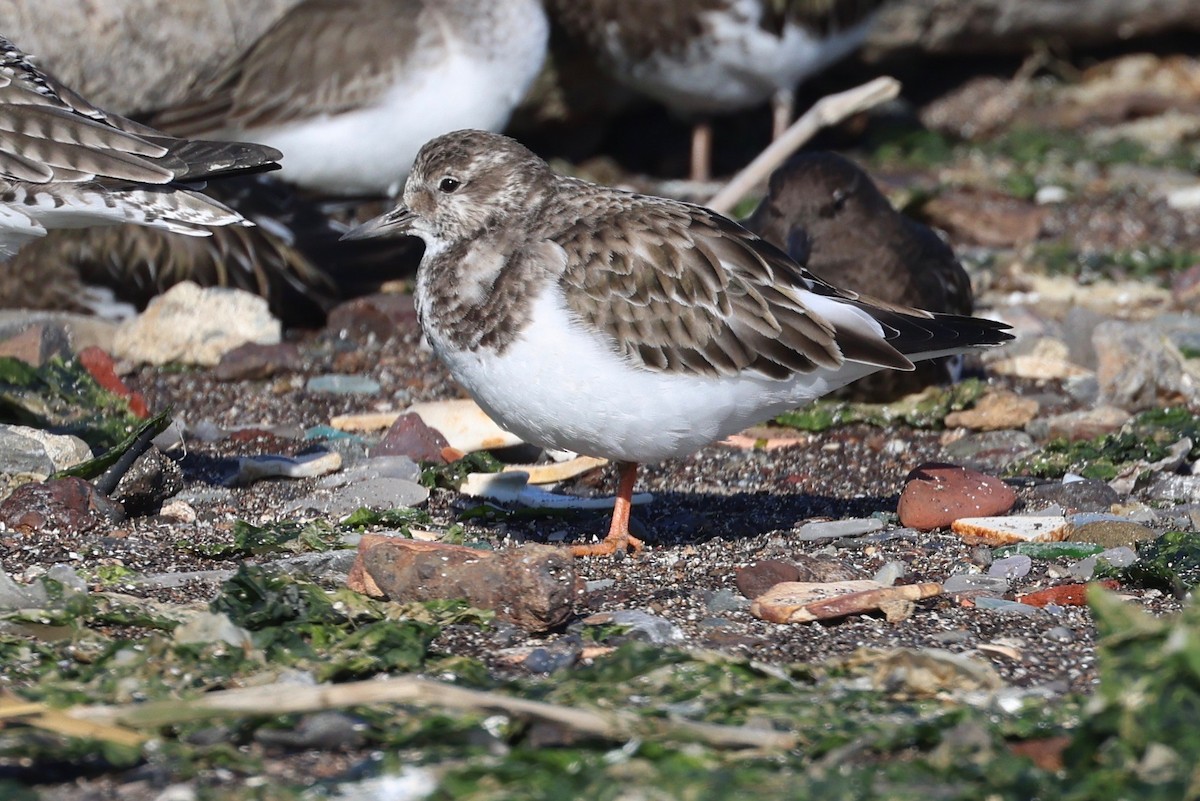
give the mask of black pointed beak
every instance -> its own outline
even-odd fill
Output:
[[[416,215],[406,207],[400,206],[391,211],[367,221],[342,235],[339,240],[350,240],[363,239],[384,236],[392,236],[407,235],[411,233],[412,224],[416,219]]]

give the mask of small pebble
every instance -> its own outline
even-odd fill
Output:
[[[805,523],[798,531],[798,539],[802,541],[815,541],[860,535],[877,531],[883,528],[883,522],[874,518],[860,518],[834,521]]]
[[[377,394],[381,388],[378,382],[365,376],[342,374],[326,374],[312,377],[306,383],[305,390],[314,393],[347,395],[352,394]]]
[[[976,593],[990,593],[1002,595],[1008,591],[1009,583],[1006,579],[994,576],[963,574],[957,574],[949,577],[943,584],[943,592],[947,594]]]
[[[1036,607],[1021,603],[1000,598],[982,596],[975,600],[976,608],[996,612],[1029,616],[1041,614],[1042,610]]]
[[[1074,632],[1067,628],[1061,626],[1057,626],[1045,631],[1048,638],[1057,642],[1068,643],[1075,641],[1076,638]]]
[[[1030,572],[1032,565],[1032,559],[1026,555],[1013,555],[992,562],[988,570],[988,576],[1005,578],[1009,580],[1026,576]]]
[[[720,613],[749,609],[750,601],[747,597],[741,596],[726,588],[713,592],[706,600],[706,608],[709,612]]]
[[[884,586],[893,586],[897,580],[901,578],[907,574],[907,565],[903,562],[894,560],[886,563],[873,576],[872,580]]]

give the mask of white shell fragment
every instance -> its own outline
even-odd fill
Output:
[[[497,473],[470,473],[459,489],[465,495],[507,503],[520,503],[526,506],[537,508],[570,509],[611,509],[614,502],[613,497],[582,497],[557,494],[529,485],[529,474],[519,471],[508,471]],[[649,503],[654,497],[648,493],[638,493],[633,496],[633,504]]]
[[[965,542],[972,544],[982,544],[998,546],[1027,542],[1054,542],[1066,539],[1074,527],[1063,515],[1017,515],[1010,516],[962,518],[952,523],[951,530],[960,535]]]
[[[339,453],[331,451],[295,457],[289,457],[277,455],[264,455],[239,458],[237,473],[225,483],[232,486],[244,485],[266,478],[306,478],[323,476],[341,469],[342,458]]]

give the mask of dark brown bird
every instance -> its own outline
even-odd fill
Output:
[[[949,246],[932,229],[895,210],[868,175],[848,159],[830,152],[799,153],[771,175],[767,197],[742,225],[783,250],[823,280],[892,303],[966,316],[973,313],[973,297],[969,278]],[[889,400],[928,386],[953,380],[961,366],[955,358],[922,362],[916,371],[879,373],[849,387],[848,394],[858,399]]]

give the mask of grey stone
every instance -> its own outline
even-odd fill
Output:
[[[943,592],[947,594],[976,593],[986,593],[1002,595],[1009,590],[1009,582],[1001,577],[976,574],[957,574],[949,577],[943,584]]]
[[[522,665],[531,672],[537,674],[550,674],[573,665],[579,657],[579,649],[555,648],[547,648],[539,647],[533,649],[523,661]]]
[[[902,578],[907,572],[907,565],[903,562],[894,560],[886,563],[877,571],[873,577],[874,581],[885,586],[893,586],[899,578]]]
[[[1191,332],[1200,330],[1200,319],[1183,315],[1161,315],[1158,319],[1148,322],[1109,321],[1098,325],[1093,331],[1093,342],[1098,358],[1096,374],[1102,400],[1130,411],[1136,411],[1154,407],[1164,398],[1179,398],[1190,405],[1200,401],[1200,374],[1183,357],[1175,340],[1185,341]]]
[[[978,597],[975,601],[976,608],[994,612],[1027,616],[1039,616],[1044,614],[1043,609],[1026,604],[1000,598],[986,597]]]
[[[302,554],[265,563],[262,567],[295,576],[300,576],[314,580],[321,580],[343,585],[357,556],[357,550],[350,548],[337,550]]]
[[[244,649],[253,647],[252,636],[249,631],[238,626],[224,613],[199,612],[174,629],[172,636],[175,642],[182,644],[206,644],[222,642],[234,647]]]
[[[363,507],[379,510],[387,510],[413,507],[423,503],[429,498],[429,490],[421,485],[414,482],[396,478],[375,478],[353,483],[337,489],[327,498],[310,497],[293,504],[294,508],[313,508],[323,514],[333,516],[347,515]]]
[[[1083,479],[1038,485],[1031,492],[1032,498],[1059,504],[1066,513],[1082,512],[1107,512],[1115,503],[1119,502],[1121,496],[1105,482],[1092,479]]]
[[[402,479],[412,482],[418,482],[422,472],[420,466],[408,456],[381,456],[364,459],[351,467],[322,479],[317,484],[323,488],[335,488],[359,481],[380,478]]]
[[[948,460],[961,466],[985,472],[992,472],[1032,453],[1037,449],[1032,438],[1026,432],[1010,430],[972,433],[944,446],[943,450]]]
[[[360,721],[345,713],[334,711],[323,711],[304,717],[296,727],[281,729],[261,727],[255,731],[254,739],[259,743],[296,750],[338,751],[356,748],[362,745],[364,737]]]
[[[751,604],[751,600],[726,588],[714,592],[708,592],[705,600],[706,608],[709,612],[718,613],[747,610]]]
[[[48,604],[49,600],[45,587],[39,582],[31,585],[22,585],[13,580],[6,572],[0,569],[0,610],[5,611],[24,609],[38,609],[43,608]]]
[[[883,522],[874,518],[861,518],[823,522],[814,522],[803,524],[798,533],[797,538],[802,541],[815,541],[845,537],[852,537],[877,531],[883,528]]]
[[[1135,550],[1125,546],[1112,548],[1095,555],[1096,560],[1104,560],[1111,566],[1115,568],[1122,568],[1127,567],[1135,563],[1139,557]]]
[[[608,620],[605,625],[626,627],[625,638],[645,641],[655,645],[667,645],[683,643],[686,638],[683,631],[671,621],[641,610],[619,610],[607,614]]]
[[[1062,643],[1070,643],[1075,641],[1076,637],[1073,631],[1065,627],[1059,626],[1046,630],[1046,636],[1050,639]]]
[[[1144,492],[1149,498],[1157,500],[1168,500],[1187,503],[1200,503],[1200,475],[1158,474]]]
[[[67,594],[86,594],[88,590],[87,582],[79,576],[75,569],[68,565],[60,563],[52,566],[44,576],[49,579],[60,583]]]
[[[305,388],[307,392],[344,395],[353,394],[378,394],[381,389],[379,383],[368,377],[359,375],[332,374],[311,377],[307,382]]]
[[[989,566],[988,575],[994,577],[998,577],[1010,580],[1016,578],[1024,577],[1031,571],[1032,560],[1028,555],[1018,554],[996,560]]]

